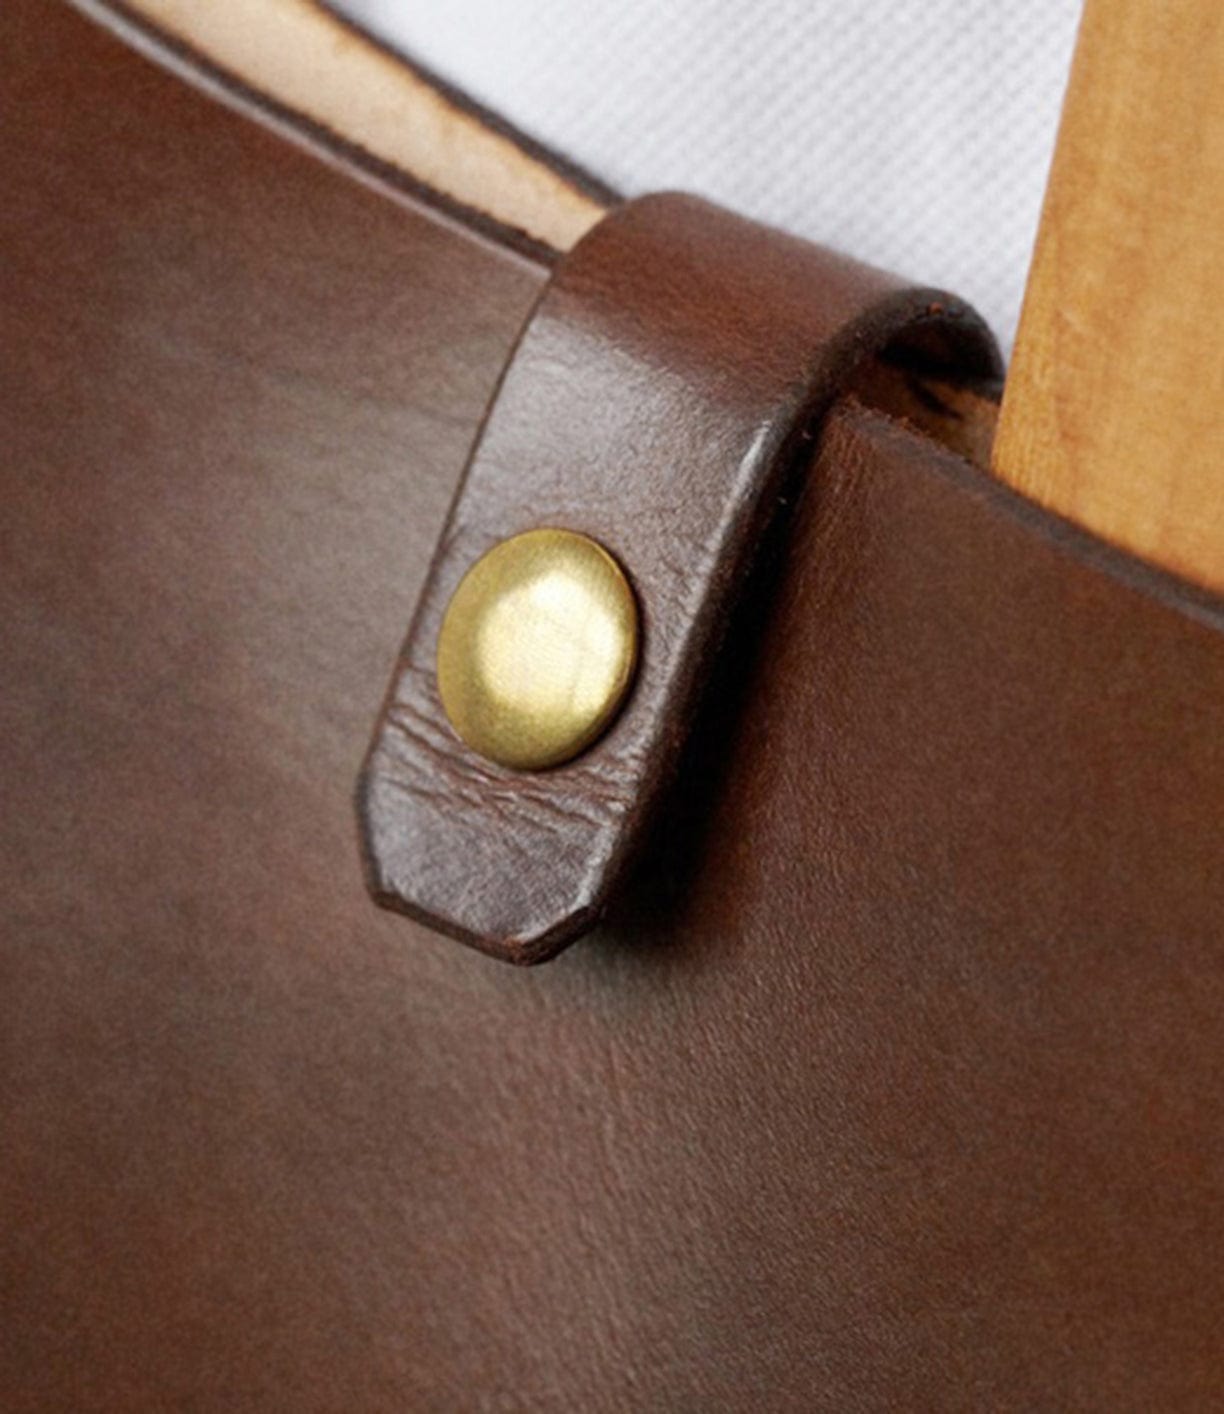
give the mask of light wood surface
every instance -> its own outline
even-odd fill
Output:
[[[431,84],[428,80],[313,0],[128,0],[120,6],[105,0],[73,0],[80,9],[115,28],[157,58],[199,79],[199,60],[390,167],[465,206],[556,250],[568,249],[604,212],[605,206],[590,193]]]
[[[1134,553],[1217,590],[1224,589],[1224,6],[1213,0],[1088,0],[995,450],[996,472],[1031,497]]]

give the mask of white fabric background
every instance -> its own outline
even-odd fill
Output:
[[[341,8],[536,137],[574,159],[624,193],[678,187],[703,193],[739,209],[924,281],[952,288],[975,303],[1008,345],[1014,332],[1082,0],[658,0],[341,0]]]

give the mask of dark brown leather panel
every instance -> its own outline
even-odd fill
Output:
[[[994,340],[972,311],[947,293],[907,286],[896,278],[687,196],[643,197],[610,215],[560,262],[510,362],[446,524],[363,776],[360,812],[375,897],[496,956],[518,963],[541,962],[594,926],[613,895],[675,771],[696,702],[762,532],[810,447],[825,409],[880,352],[962,382],[988,381],[1002,371]],[[526,772],[501,767],[470,750],[450,728],[438,695],[435,660],[440,625],[461,578],[495,543],[542,525],[580,531],[609,549],[630,576],[643,619],[643,650],[632,697],[610,732],[574,761],[555,770]]]
[[[693,1133],[736,1133],[731,1236],[713,1227],[703,1276],[735,1294],[711,1325],[736,1349],[732,1309],[795,1341],[749,1363],[782,1408],[820,1408],[1209,1409],[1219,1398],[1224,1274],[1213,1216],[1224,1197],[1224,1131],[1221,1101],[1224,796],[1224,613],[1221,606],[1043,516],[973,471],[873,418],[845,411],[829,427],[728,746],[714,738],[690,770],[717,774],[698,862],[681,872],[667,919],[644,907],[631,926],[688,1011],[720,1021],[689,1067],[668,1076],[673,1096],[700,1093]]]
[[[8,197],[0,211],[0,1382],[5,1410],[1203,1410],[1218,1405],[1224,1293],[1221,936],[1224,662],[1220,609],[1038,514],[932,445],[852,408],[836,413],[786,539],[772,540],[737,619],[706,712],[652,846],[609,925],[545,970],[504,969],[369,904],[354,852],[350,786],[404,623],[492,381],[540,280],[537,272],[362,189],[128,58],[57,5],[10,0],[0,9],[0,118]]]

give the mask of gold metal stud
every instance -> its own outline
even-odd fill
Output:
[[[454,593],[443,620],[437,647],[438,685],[443,707],[454,730],[471,749],[501,765],[522,770],[541,769],[571,760],[605,732],[623,705],[636,665],[639,632],[638,613],[632,590],[616,559],[592,539],[568,530],[545,528],[521,533],[495,546],[469,570]]]

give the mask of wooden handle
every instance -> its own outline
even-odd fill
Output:
[[[1224,589],[1224,85],[1224,7],[1215,0],[1088,0],[994,454],[996,472],[1028,495],[1128,550],[1215,589]]]

